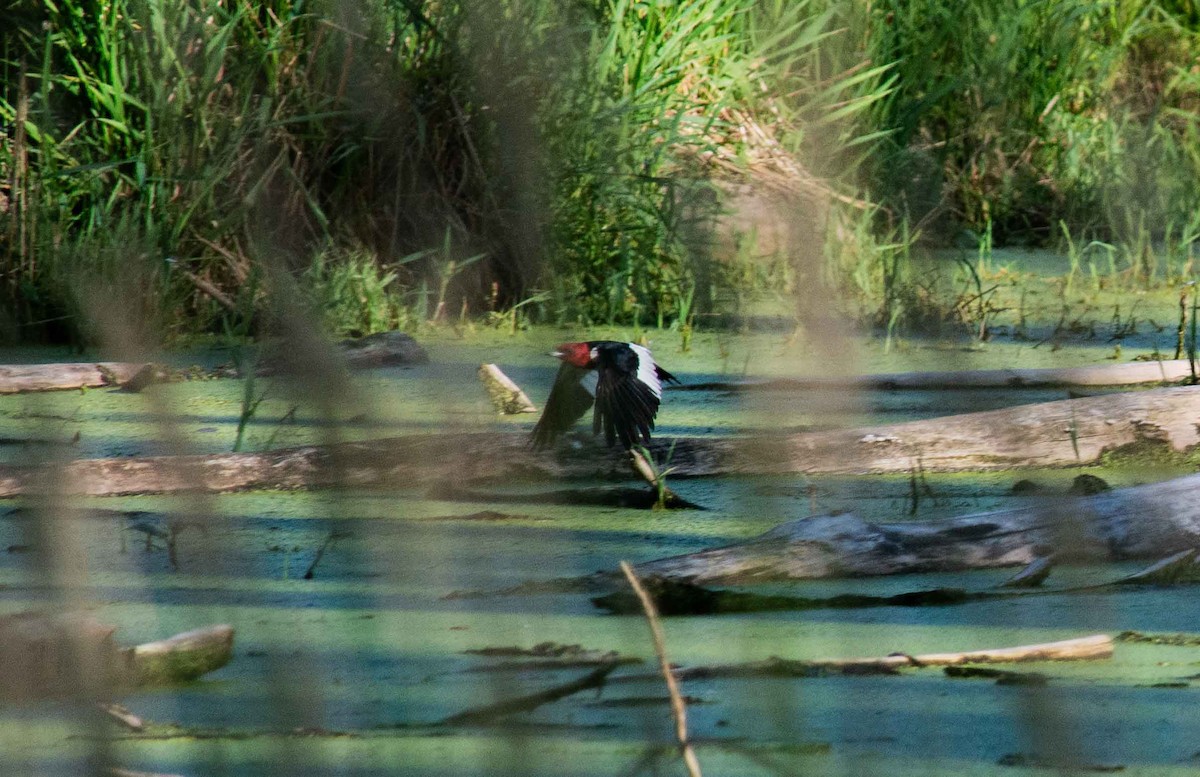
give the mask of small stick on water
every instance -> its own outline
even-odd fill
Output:
[[[145,724],[143,720],[126,708],[121,705],[113,703],[97,702],[95,706],[103,713],[116,722],[135,732],[140,732],[145,730]]]
[[[309,580],[314,578],[316,568],[322,559],[324,554],[333,541],[344,538],[349,536],[349,532],[344,531],[334,530],[329,533],[316,552],[312,562],[304,574],[302,579]]]
[[[682,755],[690,777],[702,777],[700,766],[688,737],[686,715],[686,707],[676,679],[666,655],[664,636],[654,602],[639,580],[628,562],[620,561],[620,567],[641,603],[650,628],[655,649],[671,701],[672,710],[676,725],[676,735],[681,747]]]

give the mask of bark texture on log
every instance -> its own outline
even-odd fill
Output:
[[[1188,360],[1180,359],[1060,368],[928,371],[837,377],[757,379],[687,384],[669,388],[680,391],[705,390],[744,391],[749,390],[802,391],[817,388],[851,387],[863,389],[891,390],[908,389],[1096,387],[1175,383],[1191,377],[1191,366]]]
[[[63,390],[123,385],[148,368],[153,369],[153,365],[145,363],[102,362],[98,363],[65,363],[18,365],[0,365],[0,394]]]
[[[731,583],[990,568],[1026,564],[1053,553],[1057,559],[1116,560],[1158,558],[1200,546],[1200,474],[1196,474],[1164,482],[1084,496],[1045,497],[1034,506],[969,515],[950,520],[930,522],[870,523],[852,514],[824,515],[790,521],[746,542],[638,564],[638,573],[702,584]]]
[[[1182,451],[1200,443],[1200,387],[1178,387],[1045,403],[868,428],[740,438],[660,438],[651,446],[658,460],[668,460],[672,477],[772,474],[859,474],[1007,469],[1026,466],[1067,466],[1093,464],[1106,452],[1130,446],[1146,445]],[[64,479],[75,493],[93,495],[234,491],[260,488],[363,487],[410,487],[424,483],[480,479],[625,478],[629,474],[627,454],[594,442],[575,448],[568,442],[549,452],[531,450],[525,434],[483,432],[427,435],[252,453],[78,460],[67,465]],[[29,491],[39,474],[26,466],[0,465],[0,498]]]

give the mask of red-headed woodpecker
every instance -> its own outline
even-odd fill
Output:
[[[636,344],[611,341],[569,342],[558,346],[552,354],[562,362],[541,418],[533,429],[532,440],[535,447],[547,446],[579,420],[594,403],[593,433],[598,435],[603,428],[607,444],[611,447],[618,439],[627,450],[640,442],[649,443],[655,417],[661,401],[662,384],[667,381],[679,383],[678,379],[657,365],[648,349]]]

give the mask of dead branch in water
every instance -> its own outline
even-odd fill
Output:
[[[618,666],[617,662],[602,664],[586,675],[570,682],[527,695],[503,700],[486,706],[469,709],[443,719],[440,725],[487,725],[497,718],[520,712],[530,711],[543,705],[574,694],[580,691],[603,686],[608,675]]]
[[[675,670],[674,675],[679,679],[761,676],[768,677],[810,677],[830,673],[889,673],[898,669],[985,663],[1006,663],[1050,661],[1101,660],[1111,658],[1113,653],[1113,640],[1109,635],[1099,634],[1085,637],[1047,643],[972,651],[910,655],[899,653],[874,658],[843,658],[804,660],[790,660],[774,657],[761,661],[747,663],[704,666]]]

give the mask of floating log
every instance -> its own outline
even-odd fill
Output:
[[[869,658],[842,658],[807,660],[791,660],[774,657],[758,662],[693,667],[675,670],[675,676],[682,680],[721,677],[765,676],[770,677],[808,677],[831,673],[889,673],[897,669],[988,663],[1003,663],[1088,660],[1104,660],[1113,656],[1113,640],[1109,635],[1098,634],[1090,636],[1054,642],[974,651],[922,654],[916,655],[898,654]]]
[[[20,393],[108,387],[119,387],[137,391],[152,383],[170,380],[174,377],[171,371],[160,365],[147,362],[87,362],[16,365],[0,365],[0,395]],[[400,332],[385,332],[338,343],[337,350],[346,366],[352,369],[365,369],[377,367],[427,363],[428,354],[410,335]],[[255,372],[260,375],[271,375],[276,369],[268,356]],[[214,374],[219,377],[232,377],[238,374],[236,368],[217,368]]]
[[[143,362],[134,363],[118,362],[100,362],[96,363],[63,363],[20,365],[0,365],[0,394],[13,394],[18,393],[123,386],[148,370],[154,370],[156,366]]]
[[[1030,466],[1065,466],[1094,464],[1105,452],[1151,445],[1154,449],[1182,451],[1200,443],[1200,387],[1169,388],[1060,401],[860,429],[755,436],[751,438],[660,438],[650,447],[657,460],[667,461],[672,477],[771,474],[856,474],[991,470]],[[257,453],[77,460],[67,465],[61,482],[78,494],[115,495],[280,488],[410,486],[422,482],[564,478],[627,478],[629,457],[596,443],[575,448],[568,442],[549,452],[530,449],[526,435],[507,432],[420,435],[328,446],[309,446]],[[0,466],[0,498],[23,493],[40,472],[18,465]]]
[[[1057,560],[1113,560],[1159,558],[1200,547],[1200,473],[1158,483],[1081,496],[1047,497],[1029,506],[929,522],[871,523],[852,514],[824,515],[790,521],[746,542],[638,564],[638,574],[703,584],[977,569],[1029,564],[1052,553]],[[1175,557],[1168,573],[1177,576],[1182,557]],[[1129,582],[1147,582],[1148,575]]]
[[[0,699],[11,700],[62,697],[74,697],[106,702],[122,688],[190,681],[227,663],[232,655],[233,628],[226,626],[214,626],[177,635],[168,639],[120,650],[113,638],[115,628],[82,614],[29,612],[0,617]]]
[[[1008,388],[1101,387],[1175,383],[1191,378],[1191,365],[1187,359],[1147,361],[1063,368],[930,371],[850,376],[762,379],[692,383],[671,387],[671,390],[770,391],[803,391],[843,387],[882,390],[918,390]]]
[[[228,663],[232,656],[234,629],[227,625],[216,625],[182,633],[166,639],[138,645],[123,651],[129,682],[135,685],[157,685],[191,681]]]

